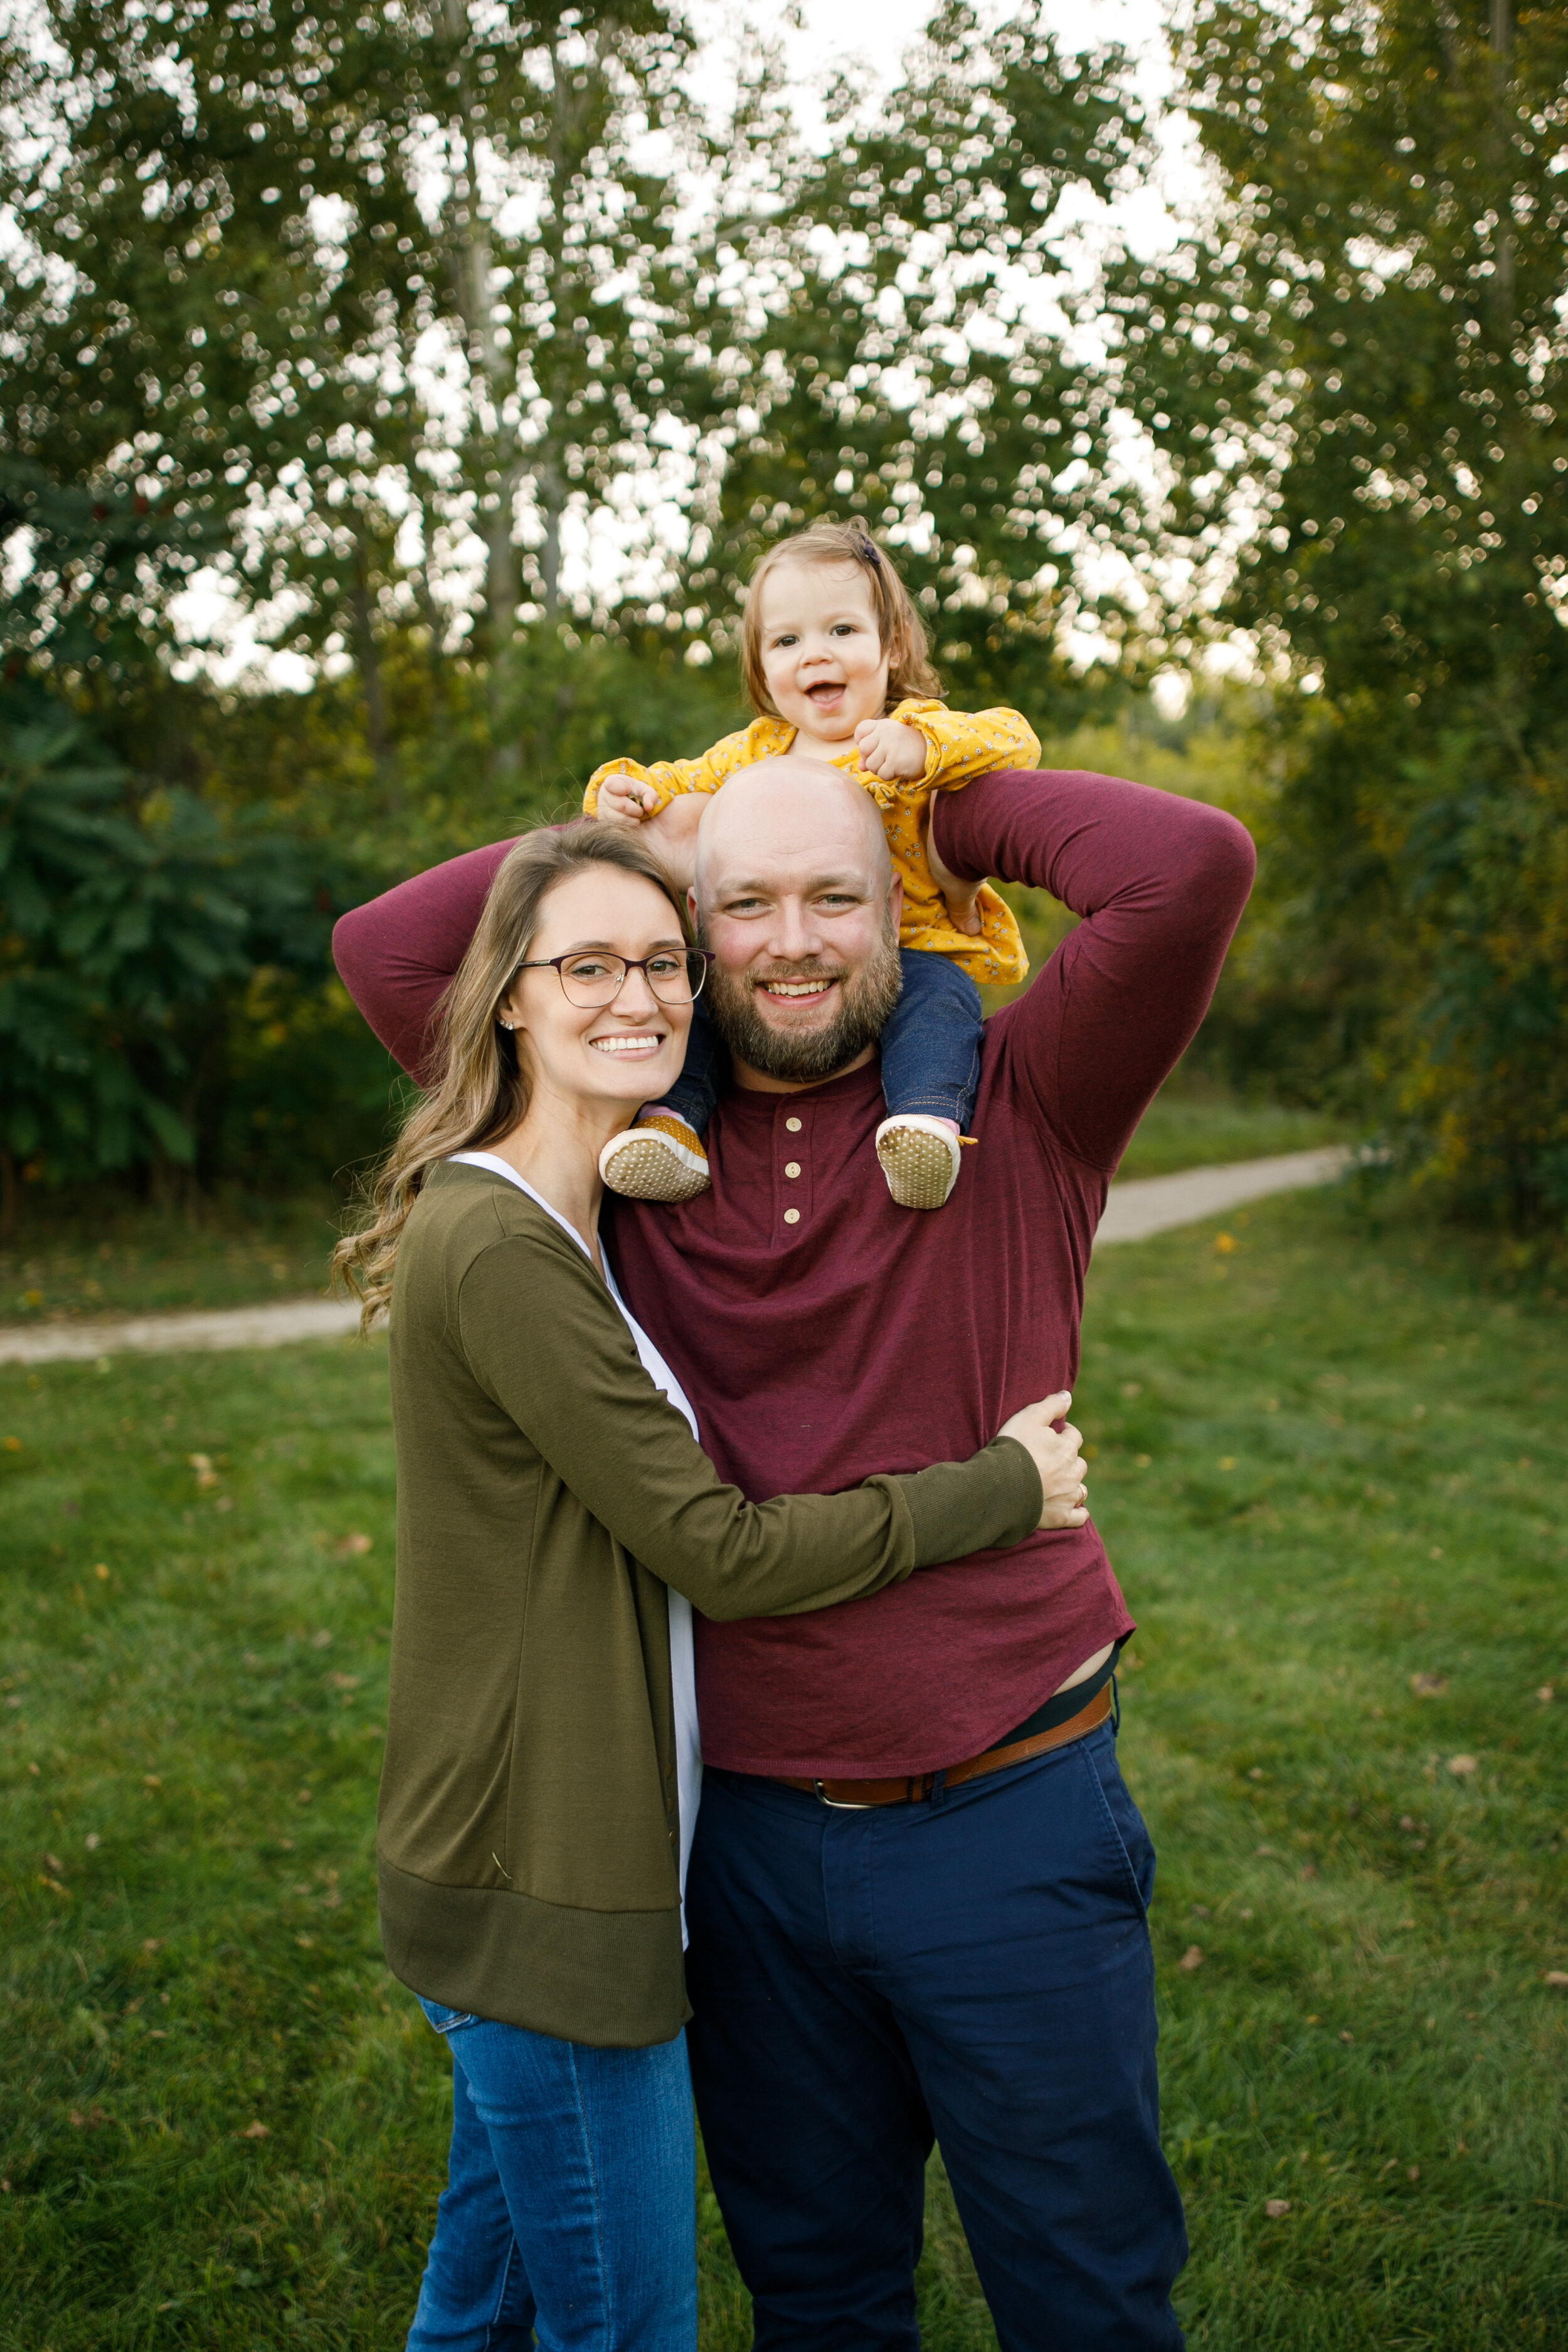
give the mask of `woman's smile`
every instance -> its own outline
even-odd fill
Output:
[[[668,1041],[668,1032],[649,1032],[634,1034],[605,1034],[591,1037],[586,1042],[594,1050],[625,1058],[647,1058],[658,1054]]]

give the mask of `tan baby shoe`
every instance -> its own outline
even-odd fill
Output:
[[[942,1120],[921,1114],[899,1114],[884,1121],[876,1131],[876,1150],[894,1202],[908,1208],[933,1210],[944,1206],[955,1182],[962,1159],[960,1139]]]
[[[599,1171],[606,1188],[623,1196],[670,1202],[686,1202],[709,1190],[710,1181],[708,1160],[700,1137],[686,1122],[671,1115],[654,1114],[610,1140],[600,1154]]]

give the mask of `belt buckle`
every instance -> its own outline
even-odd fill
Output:
[[[872,1810],[876,1809],[870,1802],[853,1801],[836,1801],[826,1795],[824,1781],[815,1778],[811,1785],[813,1793],[818,1802],[832,1810]]]

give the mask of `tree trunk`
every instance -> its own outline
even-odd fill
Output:
[[[365,551],[362,542],[356,545],[351,598],[356,661],[364,698],[368,742],[379,782],[387,782],[392,747],[383,678],[375,637]]]
[[[1494,131],[1498,217],[1494,281],[1497,322],[1500,331],[1511,342],[1515,301],[1515,247],[1511,206],[1512,181],[1512,151],[1508,117],[1509,93],[1512,77],[1513,29],[1511,0],[1490,0],[1489,44],[1494,55]]]

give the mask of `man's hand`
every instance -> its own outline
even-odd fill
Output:
[[[978,901],[982,883],[959,878],[946,866],[936,849],[931,820],[936,803],[934,793],[926,814],[924,845],[928,867],[942,891],[953,928],[968,936],[979,936],[984,929]]]
[[[600,820],[637,824],[652,815],[657,806],[657,795],[651,787],[628,775],[616,775],[605,780],[599,787],[595,814]]]
[[[642,820],[641,838],[658,857],[679,892],[684,893],[694,886],[697,833],[710,795],[690,793],[674,795],[658,812]]]
[[[885,719],[860,722],[854,730],[854,739],[862,769],[884,781],[917,781],[924,774],[927,760],[927,744],[921,731],[903,723]]]
[[[1082,1457],[1080,1432],[1069,1424],[1058,1432],[1052,1424],[1063,1419],[1071,1402],[1071,1392],[1059,1392],[1026,1407],[1010,1418],[998,1433],[1015,1439],[1031,1454],[1040,1475],[1044,1497],[1039,1528],[1053,1529],[1079,1527],[1087,1523],[1087,1465]]]

